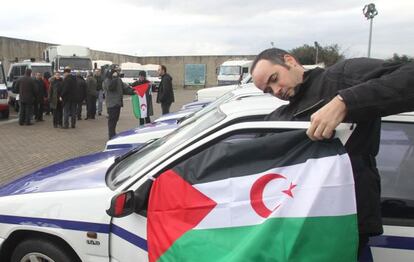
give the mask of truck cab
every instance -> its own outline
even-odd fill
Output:
[[[123,63],[122,62],[120,66],[121,68],[121,75],[123,78],[123,82],[129,85],[130,85],[137,80],[138,80],[139,74],[139,72],[144,70],[143,66],[139,63],[127,62]]]
[[[86,76],[87,72],[92,70],[92,63],[90,51],[89,47],[66,45],[61,45],[59,46],[50,46],[44,50],[43,55],[45,61],[51,62],[53,67],[53,72],[63,72],[66,67],[70,67],[73,72],[80,72],[84,76]]]
[[[252,64],[252,60],[231,60],[223,63],[218,69],[218,74],[217,78],[219,87],[220,86],[225,85],[232,85],[239,84],[242,79],[246,77],[249,73],[250,68]]]
[[[152,91],[158,91],[159,85],[161,80],[159,75],[158,72],[159,65],[155,64],[145,64],[147,65],[143,65],[143,68],[146,73],[146,79],[152,83]]]

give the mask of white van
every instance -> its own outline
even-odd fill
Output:
[[[143,70],[143,66],[139,63],[129,62],[124,62],[126,63],[121,63],[120,68],[121,66],[121,73],[123,82],[130,85],[138,79],[139,73],[139,72]]]
[[[226,85],[232,85],[239,84],[241,80],[245,78],[248,75],[253,61],[251,60],[231,60],[224,62],[218,69],[217,83],[219,86]]]
[[[158,88],[161,80],[159,75],[158,72],[159,65],[155,64],[147,64],[142,66],[144,71],[146,72],[146,79],[152,83],[152,91],[158,91]]]
[[[47,62],[36,62],[32,59],[28,60],[21,62],[11,64],[7,76],[7,85],[9,92],[9,102],[14,107],[17,112],[19,108],[18,102],[17,102],[19,98],[18,94],[12,92],[13,87],[16,81],[25,74],[25,70],[29,68],[32,70],[32,76],[37,73],[41,73],[42,75],[46,72],[52,73],[52,64]]]

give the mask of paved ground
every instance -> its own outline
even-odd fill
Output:
[[[56,162],[75,157],[96,152],[103,150],[108,135],[106,113],[94,120],[85,120],[77,121],[76,129],[59,129],[53,128],[51,116],[45,116],[45,121],[41,122],[37,122],[32,126],[19,126],[17,120],[17,113],[11,112],[10,120],[0,120],[0,185],[28,173]],[[125,97],[124,104],[117,127],[117,132],[123,131],[137,126],[139,121],[133,117],[130,98]],[[188,90],[180,89],[175,91],[175,98],[176,102],[172,105],[171,111],[177,111],[182,105],[193,101],[196,90]],[[154,102],[154,115],[151,120],[161,116],[160,106]],[[82,113],[84,118],[86,114],[85,106]]]

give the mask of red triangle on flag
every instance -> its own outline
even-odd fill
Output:
[[[132,87],[137,95],[141,96],[142,97],[144,96],[149,87],[149,83],[145,83],[143,84],[137,85]]]
[[[199,224],[202,219],[218,204],[203,194],[182,178],[182,177],[172,170],[167,170],[158,177],[154,182],[151,188],[148,207],[147,220],[147,234],[149,261],[155,261],[178,239],[184,234]]]

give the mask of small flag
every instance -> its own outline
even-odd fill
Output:
[[[149,83],[145,83],[132,87],[136,94],[132,96],[132,102],[134,115],[137,119],[144,118],[148,116],[148,112],[147,97],[146,93],[149,88]]]

